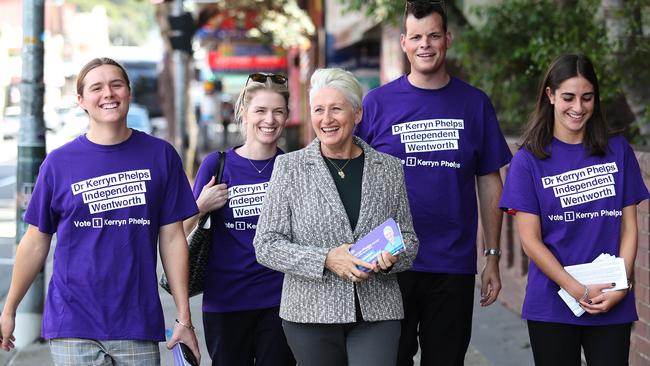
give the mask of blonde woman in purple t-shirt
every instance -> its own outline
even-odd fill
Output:
[[[597,76],[590,60],[585,55],[563,55],[552,63],[541,85],[534,114],[524,135],[522,146],[513,159],[506,180],[500,206],[514,215],[524,251],[531,259],[522,317],[527,320],[530,339],[536,365],[581,365],[581,348],[589,365],[628,365],[631,325],[637,318],[632,287],[634,265],[637,249],[637,228],[636,205],[649,197],[634,153],[623,137],[610,135],[602,113]],[[582,283],[565,270],[565,266],[594,262],[603,253],[623,258],[628,281],[593,284]],[[569,293],[568,303],[580,303],[571,309],[559,295],[560,288]]]
[[[194,187],[194,194],[200,214],[185,221],[186,232],[196,224],[199,215],[211,213],[212,246],[207,268],[206,287],[203,294],[203,320],[207,346],[213,365],[228,366],[245,366],[252,365],[283,366],[296,364],[282,330],[279,309],[283,277],[282,273],[269,269],[257,263],[253,243],[259,213],[274,166],[275,157],[283,153],[277,146],[288,118],[289,91],[286,77],[278,74],[253,73],[249,76],[235,106],[235,121],[241,124],[244,137],[244,143],[226,151],[222,182],[216,182],[214,177],[218,164],[219,154],[215,152],[205,157],[198,171]]]

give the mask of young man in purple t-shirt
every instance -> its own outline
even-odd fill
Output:
[[[470,338],[476,268],[476,236],[478,216],[476,197],[477,186],[487,262],[481,274],[481,306],[488,306],[496,300],[501,287],[498,265],[500,232],[502,216],[497,204],[503,184],[498,170],[510,161],[511,154],[499,127],[494,110],[489,99],[483,92],[448,74],[445,65],[445,56],[453,38],[447,30],[446,14],[440,4],[432,2],[407,2],[404,19],[405,33],[401,35],[401,45],[411,65],[411,73],[368,93],[363,104],[363,116],[357,134],[378,150],[401,158],[404,165],[405,178],[415,229],[421,244],[411,271],[398,274],[405,308],[397,365],[412,365],[420,340],[421,365],[462,365]]]
[[[198,345],[191,321],[188,297],[188,249],[181,221],[197,213],[197,208],[179,157],[172,146],[164,141],[127,127],[126,120],[131,92],[128,77],[123,67],[111,59],[93,59],[81,69],[77,83],[78,103],[89,115],[89,131],[52,152],[43,163],[25,217],[29,226],[17,249],[12,281],[0,321],[0,341],[5,352],[13,348],[16,309],[47,257],[52,237],[56,232],[57,242],[43,317],[42,336],[49,341],[53,360],[56,365],[91,365],[99,361],[111,364],[154,365],[161,363],[158,342],[165,340],[163,311],[158,294],[156,270],[158,249],[170,283],[177,311],[173,334],[167,344],[169,349],[177,342],[184,342],[200,360]]]

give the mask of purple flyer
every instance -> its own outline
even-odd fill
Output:
[[[350,248],[350,252],[359,259],[372,264],[378,262],[377,257],[382,251],[388,251],[391,255],[396,255],[403,252],[405,248],[401,232],[398,225],[391,217],[358,241]],[[364,272],[370,271],[364,267],[357,267]]]

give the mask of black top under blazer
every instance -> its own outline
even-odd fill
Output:
[[[353,232],[333,179],[320,153],[320,141],[316,139],[304,149],[278,156],[274,168],[257,227],[254,245],[258,262],[270,268],[285,273],[279,317],[288,321],[302,323],[348,323],[355,322],[354,286],[357,290],[363,321],[373,321],[401,319],[404,315],[401,294],[395,273],[410,269],[417,253],[418,241],[414,230],[405,187],[403,168],[400,159],[376,151],[362,140],[354,136],[354,143],[364,151],[365,156],[361,192],[361,206],[357,225]],[[339,277],[324,267],[328,251],[345,243],[354,243],[390,217],[394,218],[401,228],[406,249],[389,273],[372,273],[369,278],[356,284]]]

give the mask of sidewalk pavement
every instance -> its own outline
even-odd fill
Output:
[[[516,314],[499,303],[486,308],[474,307],[473,332],[471,343],[465,359],[465,366],[520,366],[533,365],[532,354],[529,347],[527,331],[525,324]],[[0,350],[0,366],[48,366],[53,365],[51,360],[47,343],[43,342],[38,342],[18,350],[14,350],[8,354]],[[201,365],[210,365],[210,361],[204,342],[204,332],[201,320],[201,296],[197,296],[191,299],[190,304],[202,356]],[[161,290],[160,294],[166,319],[166,327],[172,328],[175,317],[175,308],[172,297]],[[161,342],[161,366],[173,366],[172,354]],[[416,357],[415,365],[419,366],[419,353]]]

